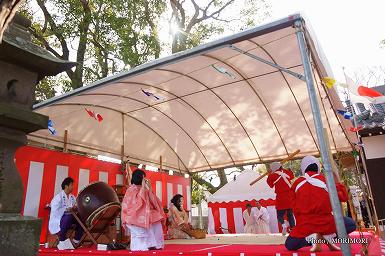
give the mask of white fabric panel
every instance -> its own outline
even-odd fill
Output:
[[[99,174],[99,181],[100,181],[104,182],[108,184],[108,172],[100,171]]]
[[[173,184],[171,183],[167,183],[167,205],[169,205],[174,195],[173,192]]]
[[[241,200],[241,201],[250,200],[271,199],[275,199],[276,195],[273,189],[268,186],[266,181],[267,177],[263,178],[252,186],[249,185],[251,181],[255,180],[260,176],[258,172],[251,170],[247,170],[238,175],[235,181],[230,181],[224,186],[213,194],[208,198],[208,202],[227,202]]]
[[[121,174],[116,174],[116,184],[119,185],[123,185],[123,175]]]
[[[211,207],[208,207],[208,234],[215,234],[215,225]]]
[[[219,208],[220,215],[220,219],[221,227],[223,231],[223,233],[228,233],[228,229],[227,214],[227,209],[225,208]]]
[[[78,189],[78,193],[85,187],[89,184],[89,170],[85,169],[80,169],[79,172]]]
[[[40,201],[42,186],[44,167],[44,163],[37,162],[31,161],[30,164],[28,179],[26,196],[25,200],[24,209],[24,215],[26,216],[30,216],[37,217],[40,203]]]
[[[182,185],[178,184],[177,187],[177,193],[183,195],[183,192]]]
[[[378,136],[362,137],[362,141],[364,145],[364,148],[366,159],[370,159],[383,158],[385,157],[385,135],[376,135]]]
[[[187,205],[187,209],[190,210],[191,208],[191,188],[190,186],[186,186],[186,191]]]
[[[277,233],[279,232],[278,225],[277,215],[275,206],[268,206],[266,207],[269,214],[270,219],[269,222],[270,232],[273,233]]]
[[[68,166],[62,166],[58,165],[56,169],[55,186],[54,195],[58,194],[62,189],[61,186],[61,184],[66,177],[68,177]]]
[[[159,198],[161,202],[163,202],[162,195],[162,182],[160,181],[156,181],[156,194],[158,198]]]
[[[234,218],[235,229],[236,233],[244,233],[244,229],[243,214],[242,208],[233,208]]]

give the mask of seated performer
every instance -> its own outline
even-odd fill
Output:
[[[252,208],[252,204],[248,203],[246,205],[246,210],[244,210],[243,214],[243,218],[245,222],[244,231],[246,233],[257,234],[258,232],[258,231],[255,208]]]
[[[58,249],[61,250],[70,249],[74,249],[73,245],[70,240],[66,238],[67,231],[71,228],[72,225],[76,225],[75,236],[73,242],[75,244],[77,244],[83,235],[83,231],[80,225],[76,221],[70,211],[76,210],[76,197],[72,194],[74,181],[71,177],[66,177],[63,181],[61,185],[62,191],[55,196],[52,200],[50,206],[51,206],[51,210],[49,222],[49,230],[51,234],[58,234],[59,240]]]
[[[270,166],[269,174],[267,180],[268,185],[272,188],[275,187],[276,199],[276,203],[277,217],[278,221],[282,226],[282,234],[286,236],[287,229],[287,225],[284,220],[284,216],[286,212],[289,223],[291,230],[294,226],[295,222],[292,209],[293,207],[294,194],[291,189],[291,185],[290,181],[294,178],[294,173],[290,170],[283,169],[281,163],[277,162],[272,162]]]
[[[164,240],[162,226],[162,222],[165,218],[163,208],[161,203],[157,196],[153,192],[149,180],[145,179],[145,172],[137,168],[132,174],[131,185],[128,187],[122,202],[122,223],[125,228],[129,229],[131,238],[130,247],[130,251],[146,251],[154,249],[163,249],[164,245]]]
[[[321,245],[317,243],[311,243],[311,239],[320,239],[324,238],[330,250],[339,250],[339,247],[331,242],[333,237],[335,237],[336,228],[332,213],[332,209],[325,181],[325,177],[320,173],[320,165],[318,159],[312,156],[306,156],[301,163],[301,171],[304,174],[293,183],[292,188],[295,193],[294,209],[294,213],[296,217],[296,225],[286,240],[285,245],[288,250],[297,250],[303,247],[313,245],[310,251],[315,252],[321,250]],[[346,190],[342,184],[336,182],[336,186],[340,200],[347,201],[347,194]],[[349,218],[343,217],[348,234],[355,230],[355,223]]]
[[[269,222],[269,215],[267,209],[261,205],[259,201],[256,202],[255,216],[257,224],[257,234],[268,234],[270,233]]]
[[[171,203],[169,209],[169,219],[170,223],[169,225],[168,234],[170,239],[191,239],[191,237],[188,233],[192,228],[190,223],[189,222],[189,217],[185,210],[183,208],[183,196],[179,194],[177,194],[172,198]]]

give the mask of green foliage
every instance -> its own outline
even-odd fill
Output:
[[[55,96],[54,81],[51,77],[46,77],[37,84],[35,94],[36,102],[40,102],[46,100]]]
[[[161,49],[158,37],[157,25],[160,15],[165,12],[166,3],[161,0],[141,0],[131,1],[109,0],[30,0],[22,8],[22,13],[33,21],[31,31],[35,37],[34,42],[44,47],[57,57],[66,60],[76,61],[79,65],[74,69],[67,71],[67,78],[59,81],[63,87],[64,92],[80,87],[85,83],[90,83],[125,69],[134,67],[148,61],[159,57]],[[48,90],[45,95],[51,95]],[[39,87],[46,88],[45,84]]]

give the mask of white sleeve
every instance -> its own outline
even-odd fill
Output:
[[[266,208],[263,208],[262,211],[263,212],[262,219],[266,221],[267,223],[269,220],[269,216],[268,212]]]

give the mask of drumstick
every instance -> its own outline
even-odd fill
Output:
[[[300,150],[299,149],[294,152],[290,154],[284,159],[279,162],[282,164],[282,165],[293,158],[293,157],[299,153],[300,153]],[[270,173],[268,172],[265,173],[257,178],[257,179],[250,183],[250,186],[254,185],[257,182]]]

